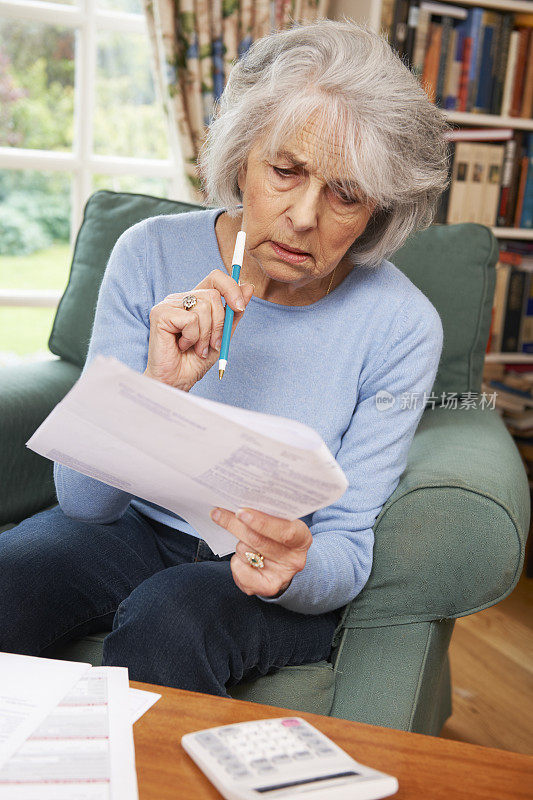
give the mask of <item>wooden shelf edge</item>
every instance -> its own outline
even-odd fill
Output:
[[[533,119],[529,119],[517,117],[503,116],[491,114],[480,114],[469,112],[462,112],[442,109],[448,121],[471,125],[471,126],[490,127],[501,127],[533,131]]]
[[[533,354],[513,352],[505,353],[485,353],[485,363],[518,363],[533,364]]]

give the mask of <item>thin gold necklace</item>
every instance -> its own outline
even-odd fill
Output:
[[[332,284],[334,276],[336,270],[336,266],[333,271],[326,294],[327,295],[329,294]]]
[[[335,267],[332,273],[326,295],[328,295],[331,289],[332,284],[336,269],[336,267]],[[239,285],[242,285],[242,281],[240,279],[239,281]],[[256,287],[252,284],[254,287],[255,288]]]

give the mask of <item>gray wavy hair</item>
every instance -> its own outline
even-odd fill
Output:
[[[242,197],[237,181],[239,169],[245,165],[251,148],[263,141],[263,157],[274,158],[284,142],[313,116],[318,136],[327,141],[340,134],[343,175],[328,176],[343,190],[358,186],[357,197],[363,202],[376,201],[376,207],[362,235],[355,241],[346,254],[353,265],[376,267],[400,248],[412,232],[428,227],[434,219],[440,196],[448,184],[449,152],[445,135],[450,129],[443,112],[431,103],[417,78],[393,51],[385,37],[345,17],[340,21],[321,19],[267,35],[254,42],[243,58],[233,65],[224,91],[216,104],[213,117],[198,158],[199,173],[209,203],[221,204],[232,218],[238,215]]]

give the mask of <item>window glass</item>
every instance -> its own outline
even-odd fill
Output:
[[[120,192],[131,192],[166,198],[169,192],[169,180],[164,178],[156,178],[132,176],[121,176],[93,175],[93,186],[94,190],[105,189]]]
[[[94,149],[97,154],[144,158],[168,158],[168,146],[163,111],[156,100],[150,62],[148,37],[144,34],[126,34],[102,30],[98,35],[96,95],[94,126]]]
[[[61,151],[71,151],[73,142],[74,104],[74,76],[75,32],[71,29],[59,26],[0,18],[0,146]]]
[[[33,170],[0,170],[0,289],[40,290],[44,289],[62,292],[66,286],[71,258],[69,240],[70,218],[70,175],[59,173],[44,174]],[[21,359],[47,357],[47,342],[55,311],[54,307],[33,308],[0,306],[0,365],[7,365]]]
[[[4,307],[0,306],[0,367],[9,366],[25,361],[45,360],[55,358],[48,349],[47,344],[56,310],[52,308],[32,308]]]
[[[97,0],[97,8],[103,10],[107,10],[120,11],[132,13],[143,13],[142,3],[141,0]]]

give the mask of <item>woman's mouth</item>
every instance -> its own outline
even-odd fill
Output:
[[[287,249],[283,246],[271,240],[272,247],[277,256],[288,263],[294,264],[301,263],[310,257],[308,253],[300,252],[294,252],[293,250]]]

